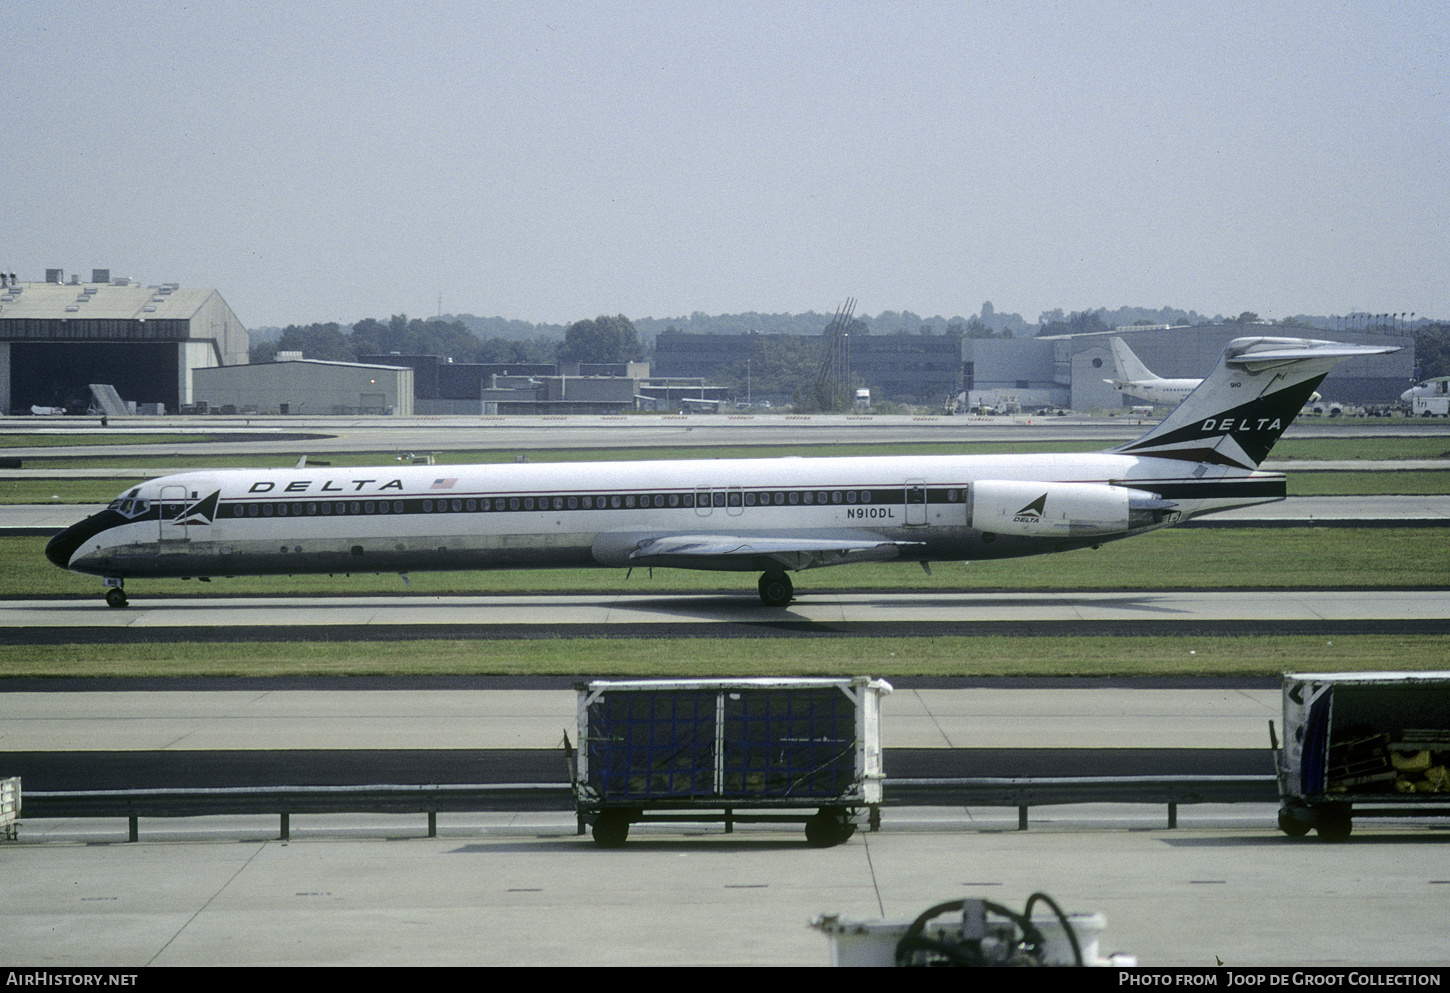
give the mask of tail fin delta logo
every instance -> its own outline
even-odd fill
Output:
[[[1045,503],[1048,494],[1044,492],[1041,496],[1018,510],[1014,516],[1014,523],[1032,523],[1040,521],[1045,513]]]

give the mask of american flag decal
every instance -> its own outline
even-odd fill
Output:
[[[430,489],[450,489],[458,482],[458,478],[440,478],[433,482]]]

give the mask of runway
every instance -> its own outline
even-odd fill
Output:
[[[341,452],[420,453],[478,450],[521,453],[568,448],[606,448],[986,442],[1035,443],[1046,441],[1100,442],[1105,447],[1140,436],[1156,421],[1130,416],[1096,417],[1081,414],[1066,417],[833,414],[775,414],[738,412],[728,414],[600,415],[320,418],[306,417],[189,417],[127,418],[101,429],[98,419],[0,418],[0,432],[55,437],[102,434],[118,440],[139,434],[135,444],[18,446],[5,449],[7,457],[25,460],[62,457],[154,457],[247,456],[280,453],[321,457]],[[1448,435],[1450,426],[1439,419],[1342,419],[1300,418],[1286,430],[1284,438],[1313,438]],[[153,435],[175,436],[157,441]]]
[[[1021,593],[945,592],[806,592],[785,608],[766,608],[749,592],[732,595],[635,594],[519,596],[219,597],[132,599],[132,607],[114,611],[98,600],[17,600],[4,603],[0,642],[14,644],[161,641],[465,638],[469,639],[586,637],[621,638],[848,636],[892,637],[1003,634],[1044,634],[1439,633],[1450,632],[1450,590],[1305,590],[1261,591],[1169,591]]]
[[[26,681],[16,690],[0,692],[0,771],[22,775],[29,790],[176,788],[293,785],[567,782],[561,742],[577,721],[574,689],[518,689],[519,680],[495,676],[462,681],[420,679],[381,688],[351,688],[358,680],[324,679],[317,688],[301,689],[292,679],[193,680],[171,690],[168,680],[103,680],[79,690],[60,680]],[[1081,679],[1074,688],[943,688],[908,679],[882,702],[882,739],[888,777],[1206,774],[1260,776],[1270,771],[1266,721],[1277,717],[1278,687],[1274,680],[1243,680],[1206,689],[1166,679],[1105,686]]]

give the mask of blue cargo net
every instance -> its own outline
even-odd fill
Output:
[[[606,694],[588,707],[588,782],[602,800],[736,798],[745,799],[834,797],[849,793],[855,784],[855,705],[840,689],[745,689],[699,691],[665,690]]]

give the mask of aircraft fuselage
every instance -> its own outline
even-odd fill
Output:
[[[1169,459],[1094,455],[810,458],[445,466],[202,471],[161,477],[128,491],[111,506],[59,535],[46,550],[52,562],[74,571],[110,577],[178,577],[545,567],[672,565],[701,569],[764,571],[893,558],[928,561],[1017,557],[1097,544],[1216,510],[1283,498],[1283,475],[1259,472],[1188,475],[1193,465]],[[973,527],[974,483],[1009,479],[1042,494],[1090,483],[1089,494],[1146,491],[1174,504],[1172,510],[1137,511],[1089,527],[1072,520],[1038,538],[1028,520]],[[721,538],[756,543],[759,553],[710,545]],[[680,536],[700,539],[704,549],[681,547]],[[674,536],[671,547],[649,545],[662,536]]]

